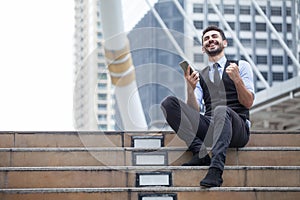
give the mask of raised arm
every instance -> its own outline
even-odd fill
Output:
[[[236,63],[232,63],[226,68],[226,72],[234,83],[237,90],[239,102],[247,108],[250,109],[253,104],[254,100],[254,95],[252,89],[250,91],[249,87],[252,83],[253,82],[252,74],[246,74],[245,77],[246,75],[245,79],[247,79],[247,86],[246,86],[244,81],[240,74],[239,68]]]

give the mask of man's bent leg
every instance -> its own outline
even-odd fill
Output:
[[[223,182],[222,175],[224,168],[226,156],[226,152],[228,148],[232,145],[237,146],[245,146],[249,139],[249,133],[244,120],[235,112],[231,109],[226,106],[219,106],[215,109],[214,122],[214,141],[212,149],[212,161],[210,166],[209,171],[205,178],[200,182],[200,185],[208,187],[215,187],[221,186],[222,182]]]
[[[190,151],[192,151],[194,155],[192,160],[188,163],[184,163],[187,165],[202,165],[199,157],[198,153],[200,149],[204,139],[210,121],[203,116],[196,110],[192,108],[180,100],[175,97],[169,96],[162,102],[161,106],[167,121],[172,128],[178,135],[181,139],[185,141]],[[210,163],[210,159],[208,156],[205,160],[205,165],[207,165],[209,159],[209,165]],[[204,156],[207,155],[207,151]]]
[[[202,142],[199,138],[195,137],[199,123],[199,114],[196,110],[190,109],[189,109],[187,105],[180,100],[173,96],[168,96],[161,104],[161,109],[162,109],[165,116],[166,120],[171,127],[177,134],[182,140],[184,140],[192,152],[199,151],[199,150],[201,146]],[[189,112],[188,112],[184,110],[189,110]]]
[[[212,149],[212,160],[211,167],[218,168],[223,171],[224,169],[226,154],[228,147],[241,147],[247,144],[249,137],[249,130],[247,129],[245,121],[234,111],[230,108],[226,106],[219,106],[215,109],[214,122],[214,143]]]

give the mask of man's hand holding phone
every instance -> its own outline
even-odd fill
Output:
[[[188,74],[192,75],[193,71],[194,71],[191,67],[187,61],[183,61],[179,63],[179,64],[184,72],[186,74],[188,71],[188,69],[190,73]]]
[[[199,73],[192,68],[187,61],[183,61],[179,63],[179,64],[183,70],[185,75],[185,77],[187,80],[190,86],[194,89],[195,89],[196,85],[199,80]]]

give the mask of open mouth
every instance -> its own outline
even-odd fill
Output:
[[[223,49],[218,41],[214,40],[210,41],[209,42],[205,47],[206,51],[206,52],[208,55],[213,56],[218,55],[221,51],[222,53],[222,49]]]
[[[208,48],[212,50],[218,48],[218,45],[216,44],[211,44],[207,46],[209,47]]]
[[[209,42],[209,44],[207,46],[207,48],[213,49],[218,47],[217,46],[219,45],[219,42],[217,41],[213,41]]]
[[[209,48],[211,48],[212,49],[218,47],[214,44],[210,45],[209,44]]]

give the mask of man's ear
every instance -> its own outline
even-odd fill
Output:
[[[226,47],[228,46],[228,44],[227,40],[223,40],[223,46]]]
[[[206,52],[204,47],[202,45],[202,51],[204,55]]]

